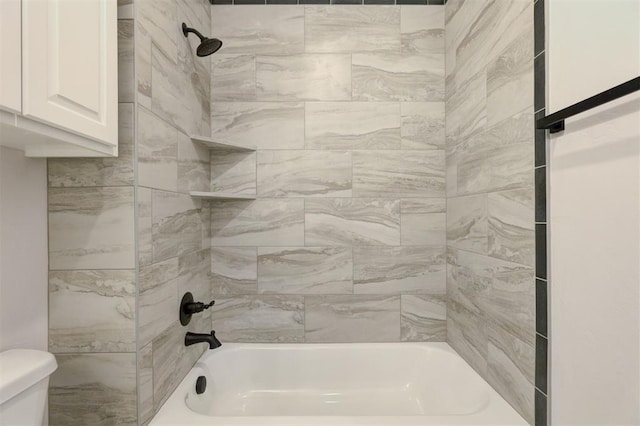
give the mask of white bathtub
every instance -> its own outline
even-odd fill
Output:
[[[392,343],[388,344],[224,344],[221,348],[206,352],[153,419],[150,425],[215,425],[219,426],[260,425],[288,426],[321,425],[526,425],[526,421],[445,343]],[[205,376],[207,381],[206,392],[196,395],[195,384],[198,376]]]

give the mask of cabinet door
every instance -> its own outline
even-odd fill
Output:
[[[9,110],[15,112],[21,112],[21,0],[0,0],[0,108]]]
[[[117,145],[117,0],[22,0],[23,68],[23,115],[110,145]]]

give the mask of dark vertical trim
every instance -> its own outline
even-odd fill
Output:
[[[534,123],[534,143],[535,153],[534,157],[535,177],[535,238],[536,242],[535,261],[536,336],[535,359],[535,387],[534,410],[536,426],[548,426],[548,355],[549,297],[548,260],[547,243],[548,221],[547,212],[548,208],[547,163],[546,159],[547,151],[547,132],[543,130],[538,130]],[[544,117],[546,112],[546,79],[545,0],[536,0],[534,4],[534,103],[535,119]]]

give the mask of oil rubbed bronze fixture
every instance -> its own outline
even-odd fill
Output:
[[[194,33],[199,37],[201,42],[196,51],[198,57],[205,57],[210,55],[216,52],[222,47],[223,43],[219,39],[213,38],[209,38],[204,36],[197,30],[193,28],[187,27],[186,23],[182,23],[182,31],[185,37],[188,37],[188,33]]]

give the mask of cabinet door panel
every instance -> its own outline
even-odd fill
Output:
[[[117,0],[23,0],[23,112],[25,116],[42,121],[111,145],[117,145]]]
[[[0,0],[0,107],[15,112],[21,112],[21,4],[20,0]]]

